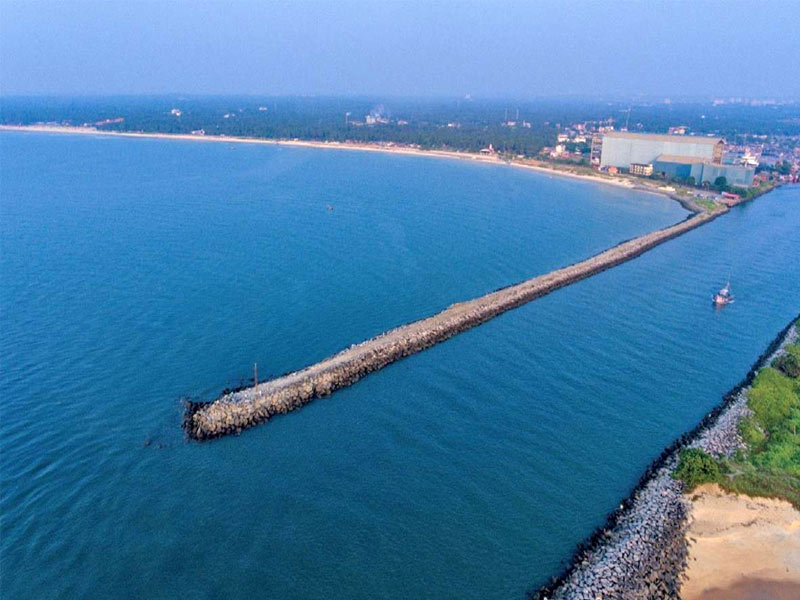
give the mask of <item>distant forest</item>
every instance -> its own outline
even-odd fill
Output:
[[[206,135],[229,135],[287,139],[412,144],[428,149],[437,148],[477,151],[491,144],[499,152],[535,156],[543,147],[553,145],[557,134],[570,124],[612,121],[617,129],[626,125],[630,131],[666,132],[670,126],[687,126],[692,133],[721,135],[731,142],[744,141],[744,135],[800,136],[800,104],[753,106],[730,104],[713,106],[709,103],[626,103],[568,99],[558,100],[518,101],[509,100],[289,97],[230,96],[224,97],[139,96],[91,98],[4,97],[0,105],[0,123],[11,124],[53,123],[76,125],[93,125],[105,130],[181,133],[203,130]]]

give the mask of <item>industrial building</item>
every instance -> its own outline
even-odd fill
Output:
[[[721,163],[724,149],[724,142],[722,138],[673,135],[639,134],[620,132],[605,133],[602,143],[600,168],[612,166],[628,169],[632,163],[643,164],[652,164],[656,158],[662,155],[699,158],[714,163]]]
[[[720,177],[725,177],[729,186],[751,186],[754,178],[754,168],[746,166],[722,163],[724,144],[723,138],[675,135],[639,134],[619,132],[606,133],[602,140],[600,163],[601,168],[627,168],[631,174],[648,176],[654,173],[672,179],[687,181],[691,176],[697,186],[707,182],[712,184]]]
[[[630,168],[631,163],[644,164],[652,164],[654,160],[663,154],[669,156],[683,156],[697,158],[711,162],[722,163],[722,154],[725,144],[722,138],[709,138],[686,135],[660,135],[648,133],[627,133],[614,131],[603,135],[603,148],[600,154],[600,167]]]
[[[662,155],[653,160],[653,168],[655,173],[662,175],[670,179],[678,179],[687,180],[692,176],[697,184],[702,182],[703,163],[703,159],[699,158],[666,155]]]
[[[726,164],[719,164],[703,160],[698,158],[662,155],[653,162],[653,171],[658,174],[671,179],[688,180],[691,176],[697,186],[705,182],[712,184],[720,177],[725,177],[728,185],[747,187],[752,185],[755,172],[754,168],[742,165]]]

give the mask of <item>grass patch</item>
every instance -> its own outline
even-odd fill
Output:
[[[716,203],[711,200],[704,198],[693,198],[694,202],[698,205],[704,209],[709,212],[713,212],[717,207]]]
[[[689,448],[682,450],[673,477],[684,482],[688,492],[703,483],[717,483],[728,491],[754,496],[781,498],[800,508],[800,343],[787,346],[784,353],[767,366],[760,369],[747,393],[748,405],[753,414],[740,421],[739,430],[746,445],[745,450],[728,459],[717,460],[701,450]]]
[[[785,353],[774,360],[771,365],[760,369],[747,395],[749,407],[754,414],[740,422],[740,433],[747,446],[746,451],[727,462],[724,468],[730,473],[720,479],[720,485],[727,490],[748,495],[781,498],[800,508],[800,417],[800,343],[786,346]]]
[[[730,464],[729,467],[739,469],[738,471],[722,478],[718,483],[726,490],[738,494],[743,494],[754,497],[766,497],[787,500],[800,510],[800,478],[791,475],[779,470],[775,471],[755,467],[745,462],[745,463]]]
[[[800,397],[798,387],[800,383],[796,378],[791,378],[771,367],[764,367],[758,373],[748,394],[748,406],[753,412],[755,421],[769,434],[786,430],[788,425],[787,421],[795,411],[800,410]]]

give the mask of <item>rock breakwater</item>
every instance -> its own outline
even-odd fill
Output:
[[[503,313],[570,284],[632,259],[658,245],[712,220],[721,213],[700,213],[674,225],[622,243],[583,261],[490,293],[475,299],[455,304],[433,316],[407,324],[355,345],[316,364],[255,386],[225,394],[211,403],[186,402],[183,426],[190,439],[206,440],[240,432],[245,429],[264,422],[274,416],[298,409],[314,399],[326,396],[338,389],[351,385],[366,375],[407,356],[421,351]]]
[[[796,338],[796,317],[774,340],[749,371],[744,380],[725,395],[722,402],[705,417],[697,426],[670,445],[648,469],[630,495],[608,518],[604,526],[600,528],[576,550],[569,567],[549,584],[529,594],[530,600],[594,600],[598,598],[620,600],[679,600],[688,553],[686,536],[690,506],[683,494],[683,484],[671,477],[683,447],[697,447],[715,456],[730,456],[743,445],[738,429],[739,419],[748,413],[746,392],[759,369],[770,362],[782,348]]]

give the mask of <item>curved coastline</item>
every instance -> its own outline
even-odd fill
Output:
[[[598,597],[617,597],[635,600],[680,598],[681,578],[686,566],[688,551],[685,535],[688,527],[689,505],[683,494],[682,484],[670,477],[682,448],[699,447],[711,453],[728,455],[740,447],[737,428],[742,406],[747,404],[743,393],[749,388],[760,368],[769,363],[791,337],[799,314],[780,331],[754,363],[743,379],[724,395],[722,399],[695,427],[683,434],[661,452],[645,471],[630,493],[596,530],[576,548],[563,571],[543,585],[528,592],[529,600],[594,599]]]
[[[90,127],[39,125],[0,125],[0,131],[78,135],[86,135],[138,139],[154,139],[201,142],[264,145],[380,153],[466,161],[528,170],[552,176],[612,186],[638,192],[664,196],[680,204],[685,210],[695,213],[706,212],[692,198],[677,193],[673,187],[668,189],[657,185],[650,185],[634,178],[609,175],[577,173],[568,166],[564,168],[534,159],[506,159],[496,155],[487,155],[464,151],[440,149],[424,149],[390,142],[382,143],[345,142],[218,135],[202,135],[161,133],[138,131],[116,131],[102,130]],[[753,196],[741,202],[752,200],[757,196]],[[772,188],[765,190],[760,194],[768,192]]]
[[[261,138],[240,136],[155,133],[136,131],[108,131],[88,127],[33,125],[0,125],[0,131],[86,135],[140,139],[154,139],[205,142],[249,144],[369,152],[459,160],[526,169],[549,175],[615,186],[630,190],[666,196],[678,202],[689,212],[701,212],[700,208],[693,203],[670,192],[649,186],[638,185],[627,179],[619,177],[581,174],[515,160],[508,161],[496,156],[450,150],[430,150],[395,144],[333,142],[293,139]]]

